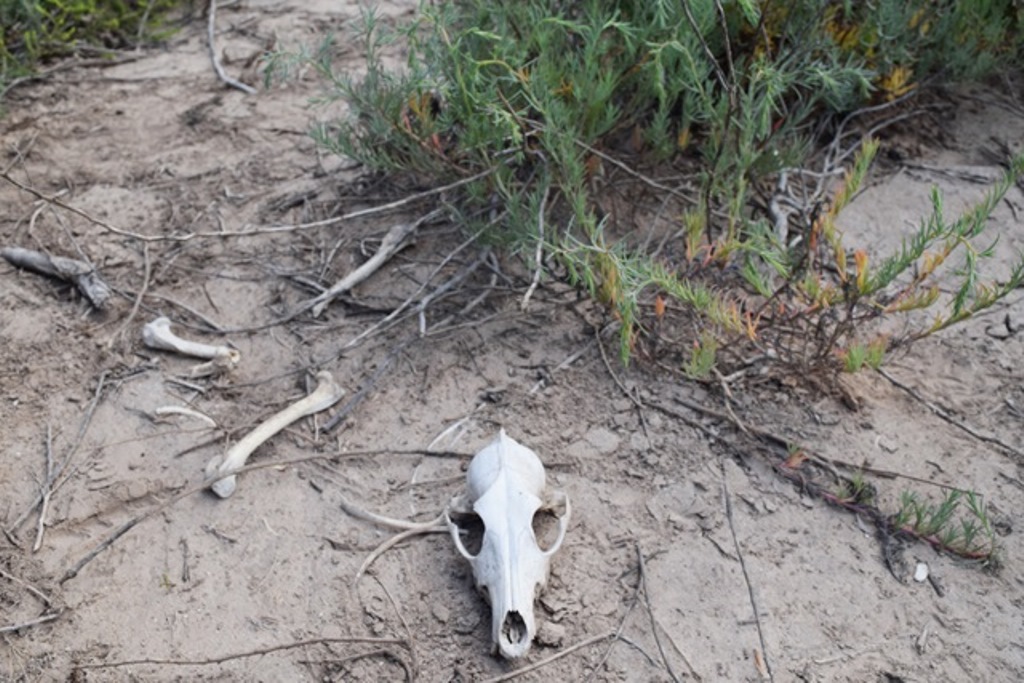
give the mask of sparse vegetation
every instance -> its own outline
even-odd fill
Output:
[[[524,257],[531,269],[539,266],[533,254],[546,253],[550,274],[573,283],[607,306],[620,325],[622,356],[670,354],[682,376],[708,380],[718,366],[729,371],[753,351],[804,377],[879,367],[890,350],[955,325],[997,302],[1024,282],[1024,258],[1003,281],[985,281],[981,265],[995,253],[997,239],[988,234],[986,221],[1005,193],[1024,173],[1024,157],[1007,160],[1007,172],[973,208],[948,219],[936,190],[931,212],[893,254],[872,256],[871,245],[849,244],[837,219],[862,186],[879,148],[877,133],[915,115],[911,99],[929,83],[981,77],[1020,58],[1024,44],[1024,9],[1010,0],[963,3],[884,0],[877,2],[706,0],[604,3],[595,1],[494,3],[466,0],[424,4],[412,23],[402,27],[386,26],[372,10],[365,12],[360,32],[368,68],[360,78],[334,71],[329,42],[311,59],[328,83],[327,97],[347,102],[349,117],[317,128],[314,136],[325,149],[360,161],[369,171],[409,175],[437,184],[481,174],[448,203],[467,230]],[[952,518],[962,499],[953,494],[935,509],[907,493],[892,528],[968,557],[992,540],[979,502],[971,493],[966,500],[975,520],[957,525]],[[852,509],[873,508],[873,487],[851,479],[822,497]],[[933,310],[932,322],[902,324],[903,333],[882,335],[874,323]],[[405,68],[388,68],[383,55],[395,40],[408,46]],[[279,54],[270,62],[270,77],[287,67],[289,59]]]
[[[905,99],[924,82],[981,76],[1021,55],[1021,12],[1011,1],[975,3],[971,9],[934,2],[841,3],[811,0],[785,4],[747,0],[670,3],[526,2],[496,6],[478,0],[424,5],[412,24],[394,31],[369,11],[361,26],[369,70],[361,79],[333,72],[328,45],[314,60],[330,83],[329,96],[345,99],[352,115],[315,133],[320,144],[378,171],[419,175],[440,182],[492,170],[452,203],[462,223],[512,250],[531,255],[540,236],[538,212],[549,227],[542,245],[562,275],[607,305],[621,322],[622,358],[641,348],[652,325],[651,306],[659,293],[683,305],[682,325],[714,332],[723,364],[740,358],[744,340],[775,349],[779,361],[794,367],[841,369],[855,355],[870,321],[949,303],[931,326],[887,339],[892,347],[955,324],[998,300],[1018,284],[1024,272],[1019,265],[1007,282],[983,284],[979,266],[991,252],[971,246],[984,232],[984,219],[1024,166],[1021,158],[978,207],[950,222],[936,194],[933,213],[900,251],[873,265],[865,248],[845,243],[835,219],[858,191],[879,146],[869,136],[893,121],[860,121],[890,110],[895,120],[909,116]],[[940,263],[960,257],[955,297],[942,302],[934,275]],[[393,40],[408,41],[407,67],[389,70],[381,55]],[[629,193],[662,211],[640,211]],[[708,348],[698,331],[682,343]],[[499,205],[497,221],[484,209]],[[675,174],[672,184],[652,179]]]
[[[170,10],[183,4],[180,0],[119,0],[112,2],[97,0],[0,0],[0,97],[14,79],[32,74],[42,62],[88,50],[129,48],[145,40],[157,39],[166,35],[165,20]]]

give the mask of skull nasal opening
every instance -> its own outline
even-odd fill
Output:
[[[521,644],[527,637],[527,628],[524,620],[518,611],[513,610],[507,613],[503,622],[501,632],[502,638],[506,641],[512,644]]]

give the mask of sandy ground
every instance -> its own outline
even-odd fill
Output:
[[[310,73],[251,97],[217,82],[206,55],[204,22],[197,20],[166,45],[107,68],[74,68],[13,92],[0,127],[1,165],[17,180],[123,230],[148,236],[200,234],[188,240],[146,242],[116,233],[0,181],[0,242],[91,259],[118,292],[107,313],[95,314],[70,288],[0,263],[0,527],[0,628],[58,614],[53,620],[0,635],[0,681],[347,680],[479,681],[544,664],[516,678],[525,681],[1024,681],[1024,614],[1022,441],[1024,335],[1009,333],[1024,322],[1019,295],[995,311],[891,359],[886,370],[954,418],[1010,448],[970,436],[879,375],[864,372],[850,381],[864,403],[855,413],[833,398],[771,382],[741,389],[736,402],[744,420],[787,436],[826,456],[983,493],[999,535],[1004,566],[994,574],[913,543],[902,548],[907,572],[895,577],[884,563],[879,538],[863,520],[824,505],[775,475],[761,458],[736,456],[729,426],[683,408],[680,399],[722,406],[719,394],[639,364],[610,373],[599,344],[613,357],[614,338],[597,340],[605,315],[562,284],[545,281],[525,314],[518,307],[528,275],[514,259],[496,258],[423,313],[391,328],[350,344],[418,288],[462,239],[450,224],[425,225],[416,244],[318,318],[267,325],[362,262],[389,228],[418,214],[379,214],[321,228],[239,237],[214,234],[306,221],[379,204],[412,189],[361,183],[340,159],[319,158],[304,132],[315,115],[306,104],[319,87]],[[395,518],[430,520],[460,488],[467,459],[501,428],[542,455],[552,485],[570,493],[574,518],[537,609],[539,637],[526,661],[509,664],[490,654],[490,615],[464,562],[445,535],[422,535],[387,551],[355,585],[357,567],[392,532],[344,514],[342,498]],[[947,145],[902,156],[842,217],[850,236],[884,253],[928,210],[928,188],[938,184],[952,210],[978,197],[998,171],[978,150],[995,134],[1021,149],[1024,119],[990,89],[960,94],[942,118]],[[322,454],[321,460],[245,473],[227,501],[202,492],[159,507],[200,480],[205,463],[253,424],[304,393],[318,368],[330,370],[349,392],[333,412],[297,424],[255,452],[255,463]],[[298,45],[355,17],[358,3],[249,2],[220,11],[218,40],[229,72],[255,78],[248,60],[270,43]],[[141,346],[140,326],[162,313],[185,335],[235,345],[243,360],[226,378],[185,380],[193,362]],[[1024,247],[1024,196],[1015,188],[993,217],[1006,253]],[[48,452],[54,468],[66,464],[48,501],[41,547],[33,553]],[[903,488],[938,496],[936,488],[901,479],[875,481],[889,509]],[[128,521],[155,510],[65,581],[68,570]],[[431,289],[481,256],[474,246],[441,267]],[[185,406],[214,418],[217,429],[184,415],[153,419],[162,406]],[[917,562],[927,563],[935,582],[909,579]],[[388,15],[411,13],[411,3],[395,3]],[[341,410],[347,417],[331,430],[323,426]],[[678,415],[722,436],[713,440]]]

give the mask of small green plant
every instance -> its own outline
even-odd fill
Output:
[[[704,332],[699,340],[694,341],[689,360],[684,364],[682,370],[684,375],[691,379],[700,380],[706,379],[711,373],[715,365],[716,355],[718,348],[718,343],[714,335],[709,332]]]
[[[944,550],[965,558],[990,560],[995,556],[997,549],[995,535],[982,499],[975,492],[951,490],[939,501],[923,500],[914,492],[905,492],[901,495],[899,511],[892,517],[892,526],[894,530],[925,541],[937,549]]]

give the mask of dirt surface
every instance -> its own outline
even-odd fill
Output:
[[[671,681],[1024,681],[1024,545],[1021,540],[1024,342],[1021,298],[888,362],[887,371],[953,418],[1010,448],[971,436],[877,373],[850,379],[864,403],[855,413],[833,398],[770,381],[737,390],[736,407],[746,420],[830,457],[983,493],[1002,545],[1003,569],[989,573],[919,545],[906,545],[892,575],[871,526],[808,497],[756,458],[728,450],[729,425],[685,409],[679,398],[722,409],[720,393],[638,365],[627,371],[614,362],[614,335],[597,342],[604,314],[563,285],[545,280],[524,314],[519,305],[530,274],[514,259],[464,249],[445,262],[462,238],[451,224],[425,225],[415,245],[321,315],[271,324],[364,261],[390,227],[436,207],[436,201],[323,227],[232,236],[261,226],[298,224],[380,204],[420,189],[361,184],[341,159],[320,158],[305,133],[312,118],[331,113],[306,107],[319,85],[309,73],[253,96],[225,88],[213,75],[205,46],[205,22],[195,21],[166,45],[104,68],[73,68],[12,92],[1,127],[2,166],[16,180],[122,230],[146,236],[197,236],[149,242],[114,232],[0,180],[1,242],[93,261],[117,292],[106,313],[96,313],[69,287],[0,263],[0,527],[0,626],[31,624],[0,635],[0,681],[240,680],[483,681],[567,653],[516,680]],[[490,654],[490,616],[466,564],[445,535],[418,536],[386,552],[355,585],[360,563],[393,532],[344,514],[341,499],[396,518],[430,520],[461,487],[465,462],[501,428],[541,454],[552,484],[572,497],[573,521],[536,610],[541,633],[526,661],[509,664]],[[928,211],[928,188],[938,184],[951,211],[980,196],[999,168],[979,151],[994,134],[1021,149],[1024,118],[991,89],[961,93],[941,118],[949,144],[903,157],[842,216],[852,238],[884,253]],[[255,81],[254,57],[269,44],[304,44],[356,17],[357,3],[249,2],[220,11],[218,40],[227,71]],[[229,500],[200,492],[159,507],[202,480],[204,465],[251,426],[307,392],[315,370],[329,369],[349,393],[332,411],[297,424],[255,452],[254,463],[322,454],[324,459],[245,473]],[[182,336],[235,345],[243,360],[226,377],[187,379],[193,361],[142,347],[139,329],[157,315],[169,316]],[[485,265],[412,318],[351,343],[409,297],[415,302],[482,257]],[[1024,247],[1024,196],[1015,188],[994,215],[1005,254]],[[904,488],[937,497],[941,490],[906,479],[879,479],[880,497],[890,511]],[[39,550],[33,553],[48,451],[56,476]],[[128,522],[155,509],[76,572],[67,572]],[[188,407],[216,420],[215,430],[187,415],[153,416],[164,406]],[[934,581],[911,580],[917,562],[927,563]],[[412,11],[412,3],[394,3],[385,12],[395,18]],[[713,440],[679,416],[722,436]]]

